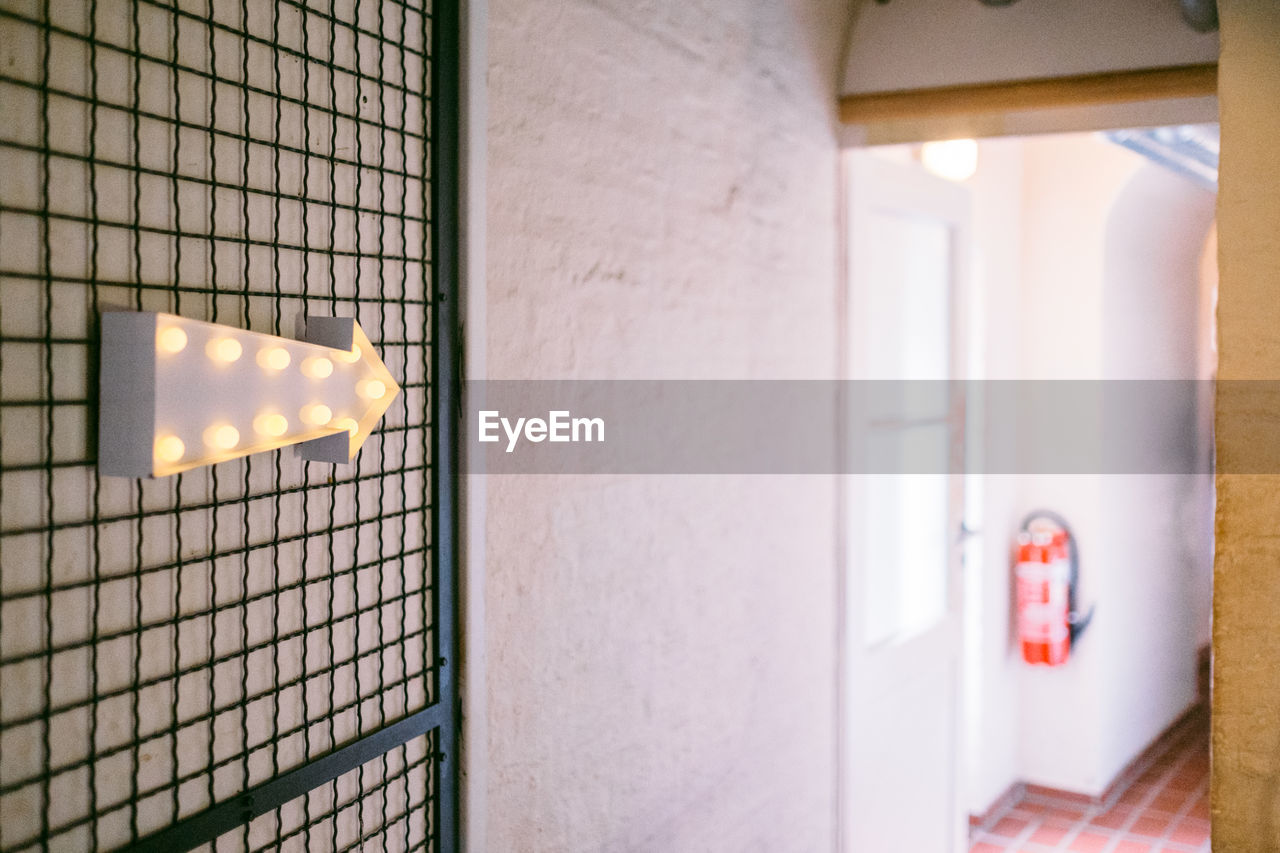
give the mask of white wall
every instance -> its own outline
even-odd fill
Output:
[[[1069,2],[1020,2],[1007,7],[987,7],[973,0],[902,0],[881,4],[868,0],[859,4],[846,55],[841,94],[888,91],[1217,61],[1217,33],[1199,34],[1184,23],[1175,0],[1073,0]]]
[[[1098,569],[1105,582],[1106,597],[1117,602],[1098,623],[1098,646],[1112,651],[1102,660],[1103,779],[1121,770],[1135,747],[1153,739],[1196,699],[1197,646],[1207,627],[1204,621],[1211,593],[1212,527],[1211,476],[1207,475],[1108,476],[1101,500],[1106,548]],[[1201,374],[1201,355],[1209,343],[1201,305],[1201,254],[1213,221],[1216,194],[1148,162],[1126,183],[1112,208],[1106,227],[1103,333],[1104,372],[1109,379],[1195,379]],[[1169,461],[1206,460],[1210,438],[1196,412],[1197,398],[1194,392],[1186,398],[1179,424],[1147,423],[1145,431]]]
[[[1217,380],[1218,368],[1217,329],[1218,273],[1218,250],[1216,218],[1200,254],[1198,334],[1205,345],[1200,348],[1197,372],[1199,395],[1197,436],[1203,453],[1211,456],[1214,452],[1215,389],[1213,380]],[[1209,591],[1195,595],[1196,645],[1198,649],[1210,646],[1212,638],[1212,607],[1214,528],[1213,517],[1216,505],[1216,484],[1213,476],[1198,481],[1187,510],[1197,518],[1202,516],[1201,507],[1208,506],[1204,532],[1192,524],[1188,524],[1192,537],[1188,544],[1188,551],[1195,555],[1193,561],[1195,574],[1194,589]]]
[[[489,4],[487,372],[494,378],[831,378],[836,367],[837,156],[833,118],[843,7],[840,2],[569,2],[498,0]],[[836,536],[833,477],[489,477],[486,510],[487,850],[823,850],[834,845]]]
[[[1104,245],[1106,220],[1118,192],[1144,161],[1135,154],[1091,135],[1066,135],[1024,140],[1024,159],[1019,374],[1024,380],[1103,379],[1103,311],[1105,268]],[[1028,782],[1091,794],[1105,785],[1100,739],[1104,713],[1100,683],[1103,660],[1114,652],[1087,635],[1064,667],[1052,669],[1024,666],[1016,649],[1011,659],[1019,680],[1018,777]],[[1099,533],[1103,518],[1100,505],[1108,479],[1098,475],[1022,476],[1019,486],[1019,514],[1044,507],[1058,512],[1070,521],[1082,555],[1079,602],[1086,603],[1103,596],[1105,586],[1099,559],[1109,548]],[[1114,600],[1103,600],[1107,612],[1115,606]]]
[[[1208,609],[1210,495],[1202,478],[1079,476],[985,478],[983,508],[984,556],[969,614],[981,614],[970,635],[981,650],[969,669],[982,691],[971,703],[968,751],[976,759],[969,776],[971,812],[981,813],[1017,779],[1094,795],[1193,699],[1195,650]],[[1213,195],[1094,135],[1077,135],[983,142],[980,172],[974,179],[976,233],[984,263],[982,311],[988,342],[982,362],[988,378],[1063,379],[1194,378],[1204,370],[1197,361],[1207,339],[1209,317],[1201,307],[1200,255],[1212,215]],[[1023,513],[1040,507],[1058,510],[1072,522],[1082,553],[1080,602],[1098,601],[1098,617],[1066,666],[1055,670],[1024,666],[1010,636],[1009,545]]]

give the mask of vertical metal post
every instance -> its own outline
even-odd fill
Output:
[[[456,613],[458,444],[455,413],[458,407],[457,369],[457,326],[460,194],[459,190],[460,46],[461,29],[458,0],[444,0],[433,7],[431,42],[432,70],[430,124],[431,152],[431,230],[434,285],[432,308],[433,369],[430,383],[434,394],[432,436],[435,485],[433,519],[435,570],[434,589],[439,661],[436,668],[438,701],[450,710],[438,733],[435,777],[439,789],[435,804],[440,853],[455,853],[458,849],[458,718]]]

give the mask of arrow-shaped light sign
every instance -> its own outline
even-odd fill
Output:
[[[99,468],[101,474],[132,477],[163,476],[297,443],[303,459],[349,463],[401,390],[353,318],[308,317],[304,342],[155,312],[114,311],[103,314],[100,383]]]

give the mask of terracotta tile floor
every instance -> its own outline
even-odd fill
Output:
[[[972,829],[970,853],[1046,853],[1053,850],[1086,853],[1210,853],[1209,833],[1208,776],[1209,761],[1207,719],[1196,719],[1143,759],[1148,765],[1130,785],[1115,792],[1100,806],[1029,793],[1024,799],[988,817],[984,825]]]

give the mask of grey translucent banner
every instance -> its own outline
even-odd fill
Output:
[[[1215,471],[1211,430],[1216,397],[1220,446],[1218,473],[1280,473],[1280,381],[1216,382],[1185,380],[1076,381],[486,381],[467,384],[463,431],[473,470],[493,474],[1206,474]]]

